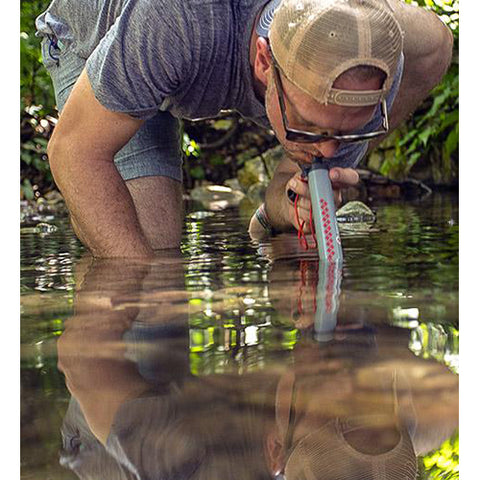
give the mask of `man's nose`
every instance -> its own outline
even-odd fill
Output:
[[[326,158],[330,158],[334,156],[336,152],[339,147],[339,142],[336,140],[328,140],[326,141],[320,142],[315,145],[315,149],[319,152],[319,156]]]

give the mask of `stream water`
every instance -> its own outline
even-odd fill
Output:
[[[458,478],[458,202],[455,196],[443,194],[416,201],[373,204],[377,219],[372,225],[341,225],[344,260],[343,269],[325,268],[313,250],[303,251],[294,235],[281,235],[264,244],[253,243],[247,234],[248,214],[235,210],[211,213],[194,206],[189,207],[180,251],[163,251],[152,263],[92,260],[75,238],[64,215],[25,217],[21,237],[21,476],[25,479],[254,479],[283,478],[333,479],[368,478]]]

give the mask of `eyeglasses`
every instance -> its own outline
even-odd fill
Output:
[[[283,88],[279,71],[279,67],[270,48],[270,54],[272,59],[274,78],[279,103],[282,117],[283,126],[286,133],[286,140],[299,143],[316,143],[330,140],[334,140],[342,142],[350,143],[367,141],[381,136],[388,133],[389,127],[387,108],[385,98],[381,102],[382,130],[358,134],[337,135],[319,134],[311,132],[294,129],[289,127],[286,115],[286,111],[284,98],[285,94]]]

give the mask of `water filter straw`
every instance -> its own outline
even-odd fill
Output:
[[[308,184],[310,192],[312,209],[319,255],[320,259],[329,263],[336,263],[340,265],[343,259],[340,236],[338,228],[332,185],[329,176],[329,168],[326,162],[317,157],[312,164],[308,174]]]
[[[320,259],[318,273],[318,282],[316,294],[316,307],[314,321],[314,338],[319,342],[327,342],[333,339],[335,330],[337,323],[337,316],[339,305],[339,298],[341,290],[341,276],[342,274],[341,263],[331,262],[326,262]]]
[[[316,307],[314,323],[314,335],[316,340],[320,342],[327,342],[333,339],[334,333],[337,323],[337,317],[342,273],[343,255],[340,236],[336,216],[336,210],[331,181],[329,177],[329,168],[328,163],[317,157],[306,173],[308,177],[308,183],[311,199],[312,211],[319,256],[319,273],[316,297]]]

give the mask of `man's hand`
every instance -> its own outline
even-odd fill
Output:
[[[294,227],[298,230],[301,224],[304,232],[310,232],[310,213],[311,205],[310,194],[307,180],[302,175],[299,171],[288,181],[285,188],[284,207],[286,211],[285,216]],[[334,193],[334,198],[337,209],[342,201],[342,195],[341,190],[357,184],[359,180],[359,175],[354,169],[348,168],[332,168],[329,173]]]
[[[266,193],[266,200],[261,216],[267,217],[261,222],[257,217],[258,211],[252,216],[249,226],[249,232],[252,239],[259,240],[270,234],[262,224],[266,221],[275,231],[289,231],[293,228],[299,230],[301,224],[305,233],[310,232],[310,209],[311,203],[308,182],[303,178],[300,166],[285,157],[278,166]],[[334,199],[338,208],[342,200],[341,190],[356,185],[359,180],[359,175],[354,169],[336,167],[331,169],[329,173],[334,193]]]
[[[268,221],[275,231],[288,231],[294,228],[298,230],[303,222],[303,231],[308,232],[310,220],[310,196],[308,184],[302,176],[302,171],[299,165],[285,156],[280,162],[266,191],[265,206],[265,211]],[[329,173],[334,191],[334,198],[337,206],[342,202],[341,189],[347,188],[356,185],[359,180],[358,174],[354,169],[336,167],[331,169]],[[265,232],[254,214],[250,223],[249,232],[253,238],[261,238]],[[295,208],[295,200],[298,196],[297,202],[298,220]]]

